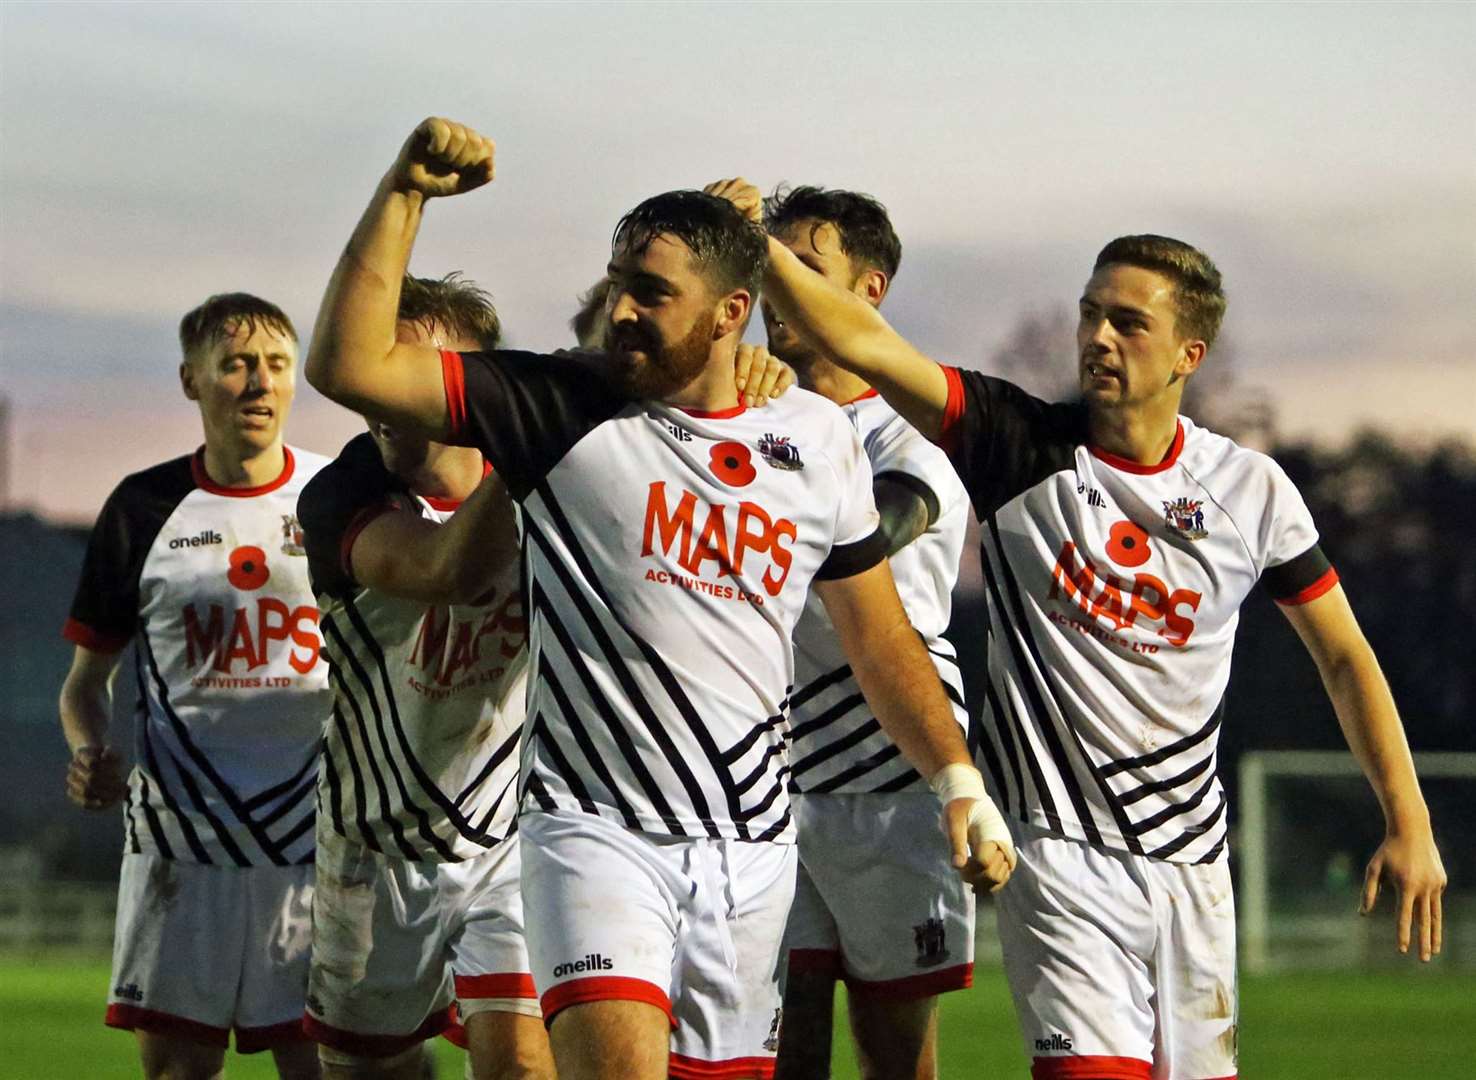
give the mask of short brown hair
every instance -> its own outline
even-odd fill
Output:
[[[183,354],[188,361],[194,359],[215,339],[235,333],[244,326],[250,334],[262,327],[283,334],[294,342],[298,342],[298,335],[289,317],[276,305],[245,292],[214,294],[182,318],[179,328],[179,338]]]
[[[610,288],[610,280],[607,276],[602,278],[589,289],[578,297],[579,309],[571,319],[569,324],[582,348],[603,348],[604,328],[601,323]]]
[[[402,283],[398,314],[399,321],[418,323],[429,331],[440,328],[454,336],[474,341],[481,349],[490,351],[498,347],[501,337],[501,324],[490,294],[454,270],[440,279],[418,278],[407,274]]]
[[[1226,307],[1220,272],[1211,259],[1200,250],[1182,241],[1153,234],[1121,236],[1107,244],[1099,254],[1094,265],[1094,272],[1112,264],[1130,265],[1157,272],[1174,284],[1175,328],[1182,338],[1203,340],[1207,350],[1212,346],[1219,331]]]

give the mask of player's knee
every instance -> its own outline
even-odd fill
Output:
[[[146,1032],[138,1030],[137,1034],[143,1077],[147,1080],[219,1080],[224,1074],[224,1048]]]
[[[426,1051],[424,1044],[418,1043],[404,1051],[388,1057],[371,1057],[351,1054],[325,1045],[318,1045],[317,1056],[322,1080],[424,1080]]]

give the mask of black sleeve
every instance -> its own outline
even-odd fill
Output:
[[[189,457],[183,457],[126,478],[109,496],[92,529],[73,602],[62,634],[67,640],[96,652],[117,652],[124,647],[136,631],[140,605],[139,582],[143,564],[162,527],[194,485]]]
[[[391,497],[405,491],[405,485],[386,469],[377,446],[367,432],[350,441],[334,461],[317,473],[299,495],[298,517],[303,530],[310,577],[315,594],[326,595],[352,591],[358,587],[351,574],[349,555],[358,532],[379,513],[391,508]]]
[[[923,534],[937,519],[941,512],[938,497],[927,483],[912,474],[899,471],[890,471],[875,476],[873,487],[877,508],[880,518],[880,528],[887,538],[887,557],[893,555]]]
[[[1049,475],[1070,467],[1076,448],[1087,441],[1086,411],[1083,405],[1045,402],[1032,396],[1014,384],[976,372],[945,368],[949,383],[949,398],[939,443],[946,452],[969,493],[977,516],[981,519]]]
[[[600,374],[590,357],[553,356],[507,350],[488,353],[442,353],[452,443],[479,447],[503,479],[513,499],[522,500],[581,438],[623,408],[632,399]]]
[[[1296,606],[1321,596],[1338,583],[1338,575],[1318,543],[1285,563],[1265,569],[1259,582],[1275,601],[1286,606]]]

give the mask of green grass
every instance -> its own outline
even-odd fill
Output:
[[[1473,1075],[1466,1036],[1476,1030],[1476,979],[1437,970],[1415,970],[1404,973],[1313,973],[1243,980],[1241,1010],[1241,1075],[1250,1080],[1318,1080],[1337,1077],[1358,1080],[1462,1080]],[[15,1080],[130,1080],[138,1075],[132,1036],[101,1026],[108,967],[97,962],[0,960],[0,1079]],[[984,970],[974,990],[945,996],[940,1020],[941,1072],[943,1080],[1027,1076],[1002,975]],[[231,1056],[226,1073],[233,1080],[266,1080],[274,1076],[269,1055]],[[460,1051],[440,1042],[441,1080],[461,1080]],[[836,1049],[835,1080],[849,1080],[855,1075],[847,1045]]]

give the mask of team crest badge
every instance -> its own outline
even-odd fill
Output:
[[[1203,502],[1184,497],[1171,501],[1163,501],[1166,526],[1173,532],[1187,540],[1196,541],[1209,536],[1204,526]]]
[[[305,556],[304,533],[295,514],[291,515],[283,514],[282,519],[282,532],[283,538],[282,551],[288,555]]]
[[[922,923],[913,926],[914,940],[918,955],[916,962],[917,967],[932,967],[941,964],[949,955],[946,946],[946,933],[944,923],[939,918],[929,918]]]
[[[777,436],[766,432],[759,441],[758,448],[761,455],[772,467],[787,471],[797,471],[802,469],[803,465],[798,448],[787,436]]]

